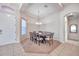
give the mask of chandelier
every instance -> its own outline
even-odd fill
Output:
[[[40,19],[39,14],[40,12],[38,7],[38,15],[37,22],[34,24],[39,25],[43,24],[42,23],[41,21],[40,23]]]

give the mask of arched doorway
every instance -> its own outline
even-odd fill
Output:
[[[77,12],[73,12],[69,13],[64,16],[65,22],[65,42],[75,43],[75,44],[79,43],[79,29],[78,31],[79,27],[79,23],[78,25],[79,19],[78,21],[79,17],[79,13]]]

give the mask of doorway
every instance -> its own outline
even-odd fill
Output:
[[[64,19],[65,17],[65,42],[78,42],[79,44],[79,23],[78,25],[79,19],[79,13],[75,12],[71,13],[67,13],[69,14],[65,15]]]

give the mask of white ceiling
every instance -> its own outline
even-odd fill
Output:
[[[0,11],[7,10],[9,12],[19,12],[23,15],[27,16],[27,15],[31,17],[37,17],[38,15],[38,8],[39,10],[39,15],[41,18],[51,14],[55,14],[54,13],[62,11],[64,8],[72,4],[75,4],[73,3],[0,3]],[[76,4],[78,4],[77,2]],[[4,8],[3,9],[3,7],[4,7]]]
[[[70,4],[65,4],[61,3],[63,4],[53,3],[0,3],[0,11],[3,12],[1,11],[6,12],[4,11],[12,13],[15,12],[13,13],[19,12],[23,15],[27,16],[27,15],[33,18],[36,18],[38,15],[38,8],[39,10],[39,14],[40,18],[46,17],[51,14],[53,14],[62,10],[63,10],[64,7],[69,5]]]
[[[20,13],[21,15],[26,16],[30,16],[32,21],[32,19],[36,21],[37,21],[38,15],[38,9],[39,11],[39,18],[42,19],[51,15],[57,13],[61,11],[68,6],[73,4],[75,3],[0,3],[0,12],[13,13],[21,12]],[[78,3],[75,4],[78,4],[79,5]]]
[[[51,14],[53,14],[62,10],[63,9],[59,4],[55,3],[34,3],[36,4],[33,3],[31,4],[23,4],[21,10],[21,14],[27,15],[33,18],[37,18],[38,16],[38,9],[39,11],[39,17],[42,18],[47,16]]]
[[[9,14],[14,14],[18,11],[19,11],[20,4],[18,3],[0,3],[0,12],[11,13]]]
[[[73,12],[68,14],[67,13],[66,17],[71,20],[78,20],[79,18],[79,12]]]

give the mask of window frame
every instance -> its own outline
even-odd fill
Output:
[[[21,35],[27,35],[27,22],[25,18],[23,16],[21,19]],[[23,19],[26,23],[26,34],[22,34],[22,21]]]
[[[78,28],[77,24],[72,24],[71,24],[69,28],[70,29],[70,33],[77,33],[78,32]],[[73,26],[74,25],[76,28],[75,32],[71,31],[71,26]]]

